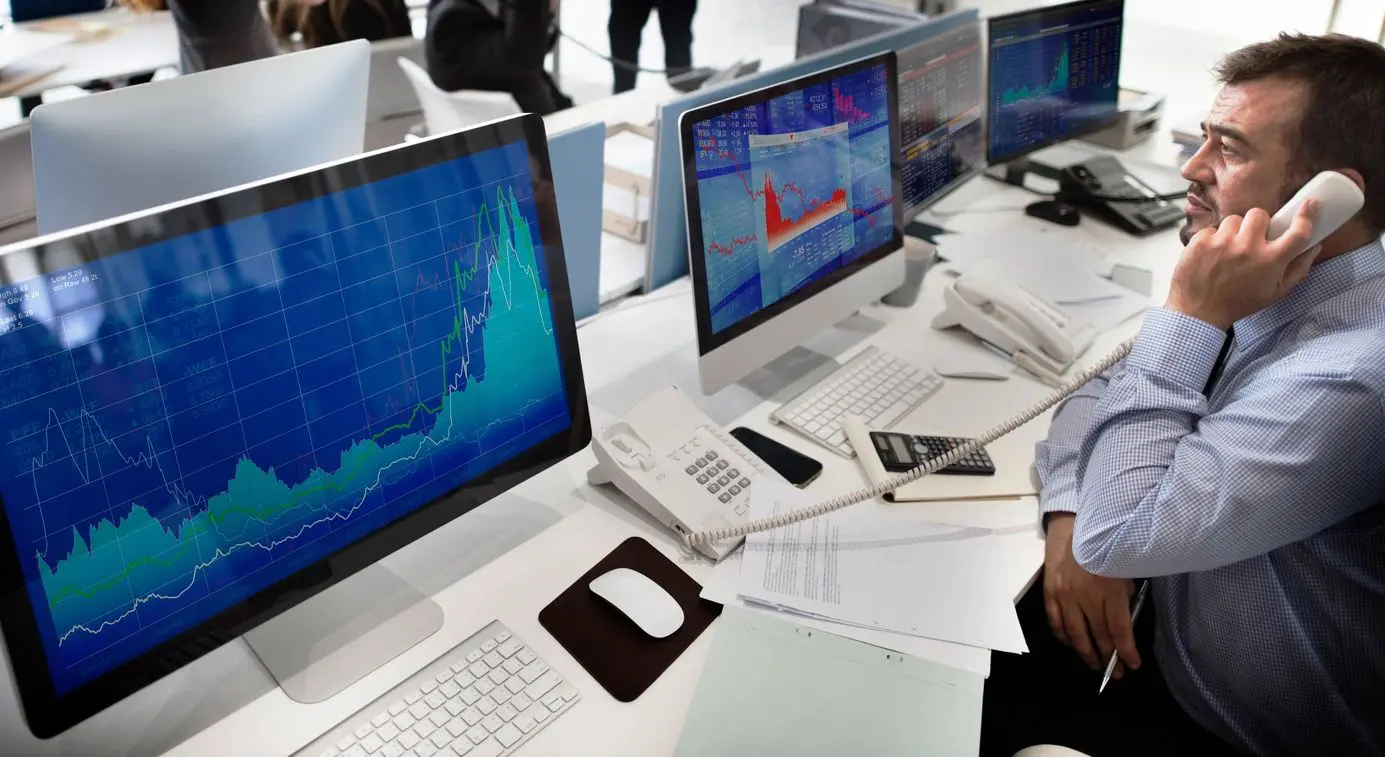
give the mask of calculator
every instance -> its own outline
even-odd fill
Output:
[[[972,440],[965,438],[913,435],[901,433],[874,431],[869,436],[886,471],[896,473],[913,470],[931,459],[939,457]],[[997,470],[985,449],[981,448],[963,457],[955,463],[936,472],[942,474],[979,475],[994,475]]]

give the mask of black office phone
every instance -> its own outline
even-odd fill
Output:
[[[1060,187],[1059,198],[1133,235],[1143,236],[1167,229],[1183,222],[1185,214],[1180,206],[1160,196],[1159,192],[1128,172],[1118,159],[1102,154],[1068,166],[1060,172]]]

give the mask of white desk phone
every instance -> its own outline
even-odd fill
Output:
[[[613,483],[680,536],[687,545],[718,561],[735,548],[746,535],[780,528],[878,497],[946,467],[1038,417],[1073,392],[1123,359],[1133,346],[1133,338],[1065,382],[1049,396],[996,427],[941,456],[877,484],[803,509],[755,521],[748,521],[749,488],[760,476],[778,476],[701,412],[681,390],[671,386],[640,404],[623,419],[595,434],[592,445],[599,464],[587,474],[591,484]],[[1091,344],[1095,334],[1030,294],[980,282],[959,287],[952,297],[959,307],[956,322],[1006,350],[1021,351],[1060,375]],[[1365,202],[1360,189],[1342,174],[1328,170],[1315,176],[1272,218],[1266,238],[1275,239],[1286,231],[1301,205],[1311,197],[1322,203],[1313,233],[1304,250],[1313,247],[1355,215]]]

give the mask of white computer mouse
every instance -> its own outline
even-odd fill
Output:
[[[682,608],[668,592],[646,576],[634,570],[626,568],[615,568],[593,579],[589,585],[591,590],[626,616],[652,638],[665,638],[680,629],[685,618]]]

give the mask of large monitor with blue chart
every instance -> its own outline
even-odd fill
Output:
[[[703,391],[715,391],[741,378],[902,283],[902,261],[902,226],[896,58],[890,51],[686,112],[680,130]]]
[[[1119,80],[1124,0],[1082,0],[1061,5],[1043,7],[992,18],[988,22],[989,76],[989,119],[987,161],[993,165],[1010,161],[1056,143],[1090,134],[1119,119]]]
[[[590,431],[544,129],[539,118],[527,114],[1,250],[0,425],[6,432],[0,464],[0,620],[30,729],[49,737],[362,569],[588,445]]]

